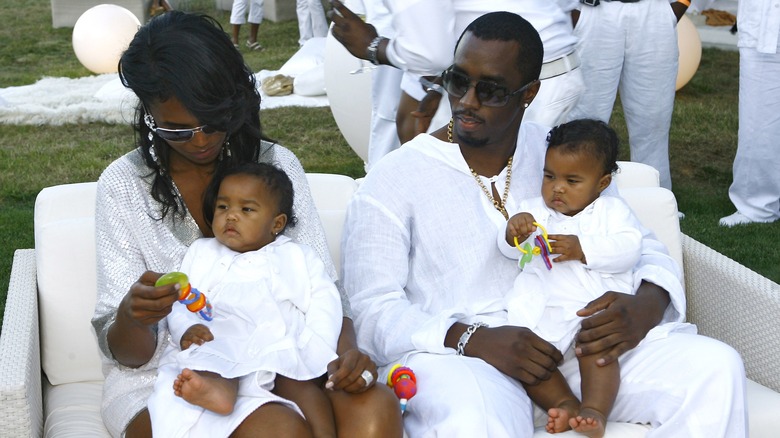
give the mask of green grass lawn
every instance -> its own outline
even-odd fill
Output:
[[[700,67],[690,83],[677,93],[671,136],[670,150],[674,190],[680,209],[687,217],[680,223],[684,232],[775,281],[780,281],[780,222],[769,225],[754,225],[725,229],[717,226],[717,219],[734,211],[727,194],[737,139],[738,53],[705,49]],[[35,196],[44,187],[57,184],[95,180],[106,165],[133,147],[133,133],[129,126],[94,123],[82,125],[48,126],[24,126],[0,125],[0,320],[2,316],[14,249],[33,247],[32,219]],[[71,46],[71,29],[51,29],[50,3],[46,0],[22,0],[0,4],[0,19],[5,25],[0,28],[0,88],[30,84],[44,76],[82,77],[90,74],[76,59]],[[363,176],[362,163],[341,136],[328,108],[298,108],[263,110],[262,121],[267,134],[293,150],[300,158],[307,171],[341,173],[356,177]],[[247,62],[254,71],[279,68],[297,49],[297,24],[293,22],[275,23],[263,22],[259,37],[266,50],[259,52],[243,51]],[[227,29],[228,13],[214,10],[213,0],[191,0],[188,7],[213,14]],[[628,137],[618,101],[612,123],[625,144]],[[624,145],[620,159],[628,159],[628,148]]]

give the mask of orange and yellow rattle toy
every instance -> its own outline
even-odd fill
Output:
[[[417,393],[416,378],[414,373],[410,368],[396,364],[391,369],[388,375],[387,385],[393,389],[400,401],[401,414],[404,414],[408,400],[412,398]]]
[[[156,287],[177,283],[180,285],[180,289],[178,301],[186,306],[188,310],[194,313],[198,313],[203,320],[210,321],[213,319],[213,307],[203,293],[190,285],[187,275],[181,272],[170,272],[160,277],[155,284]]]
[[[515,247],[523,254],[518,263],[520,268],[523,269],[526,263],[528,263],[535,256],[541,256],[548,270],[552,268],[550,257],[551,249],[546,229],[542,225],[537,222],[532,223],[540,229],[543,232],[534,237],[535,245],[532,249],[528,242],[521,246],[516,235],[514,238]]]

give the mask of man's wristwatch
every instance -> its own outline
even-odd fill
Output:
[[[370,43],[367,48],[366,55],[368,60],[374,65],[379,65],[378,54],[379,44],[387,38],[380,36],[376,36]]]

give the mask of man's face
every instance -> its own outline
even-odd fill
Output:
[[[523,102],[530,102],[538,89],[538,85],[532,86],[527,90],[510,97],[504,106],[497,107],[485,106],[477,96],[475,86],[478,81],[488,81],[504,87],[511,92],[519,89],[528,83],[528,79],[522,77],[518,69],[519,43],[513,41],[481,40],[468,31],[460,41],[455,53],[453,71],[471,78],[471,86],[462,97],[449,96],[454,122],[453,130],[461,144],[476,147],[482,147],[489,144],[515,139],[524,111]]]

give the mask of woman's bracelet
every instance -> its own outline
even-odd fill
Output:
[[[475,322],[469,326],[459,339],[457,346],[457,355],[465,356],[465,348],[470,338],[478,328],[483,327],[488,327],[487,323],[479,322]]]

